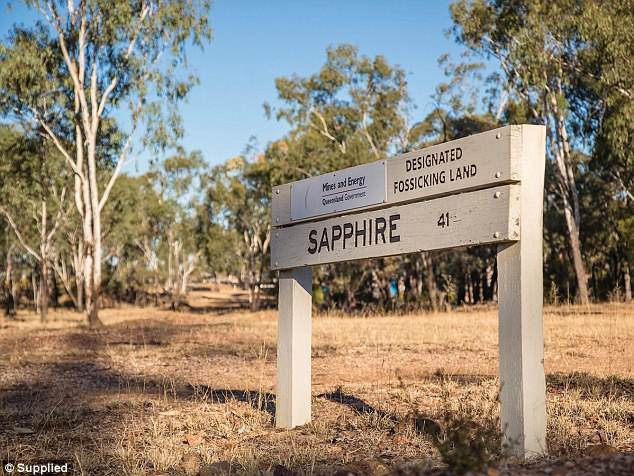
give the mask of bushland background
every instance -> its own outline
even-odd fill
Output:
[[[270,194],[273,185],[379,159],[508,124],[527,123],[545,124],[548,136],[544,228],[544,294],[549,304],[632,300],[630,269],[634,254],[633,173],[633,120],[632,6],[630,2],[457,2],[451,3],[452,35],[466,53],[458,61],[446,56],[439,59],[448,80],[438,85],[431,99],[435,108],[422,118],[411,106],[405,69],[382,56],[367,57],[354,45],[334,45],[326,51],[322,68],[307,76],[279,77],[275,83],[281,106],[263,105],[272,120],[287,121],[291,131],[262,148],[246,143],[243,153],[217,166],[208,166],[201,152],[183,150],[178,105],[197,81],[186,69],[186,44],[203,45],[211,39],[210,10],[205,2],[177,2],[168,8],[150,3],[115,2],[114,10],[105,12],[100,3],[78,3],[70,12],[65,4],[32,2],[40,18],[38,25],[18,24],[5,34],[0,50],[0,109],[4,122],[0,129],[0,258],[2,265],[2,301],[9,316],[21,307],[36,307],[45,321],[48,305],[72,307],[98,322],[98,309],[124,302],[140,304],[169,302],[174,309],[185,303],[191,279],[229,281],[248,290],[251,309],[274,304],[276,276],[269,272]],[[315,302],[321,309],[368,310],[441,309],[496,301],[495,249],[477,248],[319,267],[315,281]],[[139,176],[121,173],[133,144],[155,154],[149,170]],[[496,66],[485,69],[484,58]]]

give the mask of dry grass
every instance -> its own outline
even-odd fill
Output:
[[[273,426],[276,324],[274,311],[250,313],[233,310],[240,297],[227,292],[220,294],[197,293],[192,311],[177,314],[162,310],[128,308],[105,310],[102,315],[107,327],[97,331],[85,330],[74,313],[52,312],[53,321],[42,328],[34,315],[20,313],[18,321],[6,321],[0,332],[0,459],[42,460],[51,458],[71,460],[80,474],[196,474],[199,469],[218,461],[213,470],[229,470],[244,474],[281,472],[277,464],[304,474],[330,474],[343,465],[359,473],[378,474],[397,470],[414,472],[443,467],[432,433],[450,417],[469,414],[481,428],[497,424],[497,316],[495,310],[461,310],[448,314],[369,318],[317,317],[314,322],[313,353],[313,423],[291,431],[278,431]],[[581,457],[602,442],[623,452],[634,452],[634,306],[612,304],[587,308],[563,307],[546,309],[545,324],[550,454],[560,459]],[[207,313],[196,312],[196,307],[218,309]],[[516,471],[541,471],[533,467],[517,467]]]

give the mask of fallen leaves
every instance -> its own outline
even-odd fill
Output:
[[[206,434],[203,432],[198,432],[200,433],[192,434],[187,434],[185,438],[185,442],[190,446],[194,447],[199,445],[202,444],[205,438]]]

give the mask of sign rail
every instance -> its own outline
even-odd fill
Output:
[[[273,230],[273,239],[271,245],[271,266],[274,270],[344,261],[466,246],[500,243],[519,239],[520,185],[506,185],[489,189],[420,202],[346,215],[313,222],[304,222],[297,225]]]
[[[274,187],[272,197],[272,223],[274,227],[286,226],[305,221],[349,213],[353,210],[362,211],[486,188],[521,181],[521,172],[518,160],[522,136],[520,126],[508,126],[426,148],[413,151],[391,158],[341,170]],[[365,178],[363,196],[350,200],[345,195],[346,187],[338,188],[339,183],[347,185],[349,179]],[[341,198],[324,204],[323,199]],[[385,176],[380,176],[382,170]]]

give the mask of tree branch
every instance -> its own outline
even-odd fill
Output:
[[[345,145],[345,141],[341,143],[329,132],[327,124],[323,115],[313,108],[309,108],[309,114],[313,114],[318,117],[318,118],[322,124],[323,129],[319,128],[310,122],[309,123],[310,127],[312,127],[322,134],[325,137],[336,143],[340,149],[342,153],[345,153],[346,146]]]
[[[54,143],[57,149],[61,152],[65,159],[71,167],[74,173],[84,180],[84,176],[79,169],[76,162],[70,157],[70,155],[63,145],[62,145],[57,136],[50,127],[41,117],[35,108],[31,108],[34,114],[36,119],[45,130]],[[77,144],[77,147],[81,147],[83,144]]]
[[[362,118],[362,122],[364,134],[369,143],[374,154],[376,158],[379,158],[380,156],[378,151],[371,136],[370,136],[367,124],[367,114],[365,110],[363,112]]]
[[[63,216],[64,209],[62,205],[64,200],[66,191],[66,186],[62,190],[61,195],[59,201],[58,211],[54,220],[53,226],[46,238],[47,246],[50,241],[55,234],[61,222],[62,214]]]
[[[124,56],[125,60],[129,59],[133,51],[144,21],[150,10],[149,5],[144,5],[141,12],[139,19],[136,25],[130,42]],[[111,81],[104,91],[101,97],[97,113],[97,117],[101,117],[109,96],[117,85],[118,81],[118,76],[114,76]]]
[[[60,18],[51,2],[47,1],[48,8],[52,16],[52,18],[41,9],[40,10],[57,32],[63,57],[68,68],[75,88],[75,94],[78,95],[81,103],[81,114],[85,130],[90,130],[90,123],[88,115],[88,106],[83,88],[83,77],[80,78],[75,64],[70,57],[67,46]],[[80,64],[84,61],[83,54],[84,50],[80,49]],[[85,12],[82,13],[82,23],[85,19]]]
[[[39,263],[42,259],[38,253],[26,243],[21,234],[17,226],[12,217],[4,207],[0,207],[0,212],[4,214],[17,237],[20,243],[26,251],[36,258]]]
[[[108,183],[103,193],[98,205],[98,210],[101,212],[106,203],[113,186],[120,173],[127,158],[128,149],[130,147],[133,135],[133,132],[131,132],[125,144],[114,171],[108,182]]]

